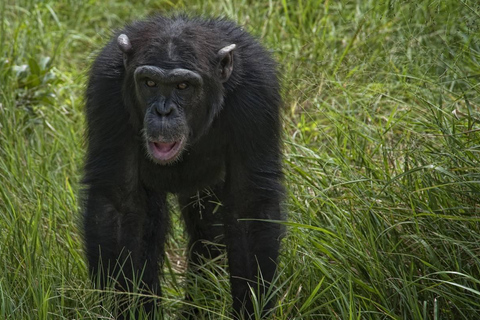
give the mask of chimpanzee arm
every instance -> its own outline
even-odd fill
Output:
[[[229,197],[226,201],[226,209],[230,214],[226,216],[226,240],[231,278],[234,311],[238,312],[243,308],[245,313],[249,316],[253,314],[253,305],[249,298],[251,285],[258,298],[266,294],[275,273],[282,230],[282,226],[275,222],[269,222],[268,220],[282,220],[280,208],[281,190],[278,173],[249,172],[250,168],[234,160],[231,166],[231,172],[235,172],[227,182],[230,189]],[[269,301],[264,307],[264,312],[272,307],[273,301]],[[271,170],[271,166],[267,169]]]
[[[117,279],[116,286],[122,290],[132,290],[132,281],[143,282],[149,292],[160,293],[158,281],[158,272],[168,223],[166,192],[154,192],[141,184],[139,177],[140,158],[144,151],[140,133],[132,124],[132,118],[125,104],[121,90],[122,86],[123,62],[120,55],[116,54],[116,46],[111,42],[93,65],[87,90],[86,103],[88,148],[83,182],[85,186],[84,225],[84,238],[90,274],[103,289],[112,279]],[[145,309],[152,309],[151,302]],[[142,278],[136,277],[142,273]]]
[[[282,225],[268,220],[282,221],[280,205],[283,195],[281,161],[278,106],[275,97],[268,101],[250,97],[250,102],[256,102],[249,105],[237,106],[234,116],[236,123],[230,144],[227,164],[226,193],[225,206],[230,215],[226,215],[226,240],[231,278],[233,301],[234,310],[241,316],[252,317],[254,311],[250,295],[250,285],[258,298],[267,293],[270,284],[275,274],[280,242],[283,231]],[[274,305],[272,299],[264,305],[263,315]]]
[[[137,285],[146,290],[146,294],[152,293],[160,295],[159,278],[159,266],[162,256],[168,222],[168,217],[166,205],[166,194],[151,193],[145,190],[126,196],[121,190],[114,188],[109,192],[91,187],[88,195],[84,219],[85,241],[90,274],[94,280],[103,290],[113,279],[117,288],[130,291]],[[144,302],[144,308],[147,313],[152,311],[153,304],[150,300]],[[125,195],[121,200],[119,194]]]

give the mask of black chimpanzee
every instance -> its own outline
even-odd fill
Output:
[[[274,61],[261,45],[239,26],[223,19],[204,19],[178,15],[173,17],[157,16],[128,25],[109,42],[96,59],[91,70],[86,95],[86,108],[88,147],[85,169],[86,202],[84,216],[84,234],[90,273],[103,288],[111,277],[117,278],[117,288],[131,291],[131,281],[140,277],[147,289],[160,295],[159,274],[169,221],[166,197],[168,192],[177,194],[189,237],[188,265],[191,270],[204,257],[211,258],[219,253],[208,244],[219,240],[226,244],[235,317],[251,318],[253,314],[252,290],[258,298],[265,294],[274,276],[282,231],[281,224],[273,222],[282,219],[280,204],[282,196],[281,139],[280,107],[282,103]],[[271,300],[264,308],[264,316],[272,306]],[[195,206],[199,199],[204,203],[200,206]],[[153,306],[145,305],[148,313]]]

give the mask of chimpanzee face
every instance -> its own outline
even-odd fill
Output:
[[[192,143],[208,130],[223,99],[222,88],[222,83],[228,80],[233,68],[233,51],[236,45],[230,45],[219,50],[216,55],[210,70],[214,70],[210,75],[202,76],[198,71],[176,66],[173,57],[179,56],[171,52],[173,46],[168,45],[157,50],[152,63],[137,66],[133,72],[133,77],[135,85],[135,96],[141,110],[137,110],[143,117],[143,135],[148,156],[155,162],[163,165],[173,163],[181,158],[182,153],[188,145]],[[133,61],[128,60],[134,50],[127,36],[123,34],[118,37],[117,41],[120,48],[124,53],[124,61],[126,68],[128,64],[138,65],[138,57],[144,56],[141,51],[136,53]],[[151,56],[153,49],[149,48],[145,55]]]
[[[187,143],[190,133],[191,115],[203,105],[202,97],[203,87],[202,77],[197,73],[186,69],[178,68],[169,70],[149,65],[137,67],[134,74],[137,98],[145,111],[143,129],[147,152],[151,159],[160,164],[167,164],[179,159]]]

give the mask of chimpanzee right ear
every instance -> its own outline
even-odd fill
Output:
[[[117,44],[120,49],[123,53],[123,58],[125,69],[127,65],[128,54],[129,55],[132,51],[132,46],[130,41],[127,35],[125,34],[120,34],[117,39]]]

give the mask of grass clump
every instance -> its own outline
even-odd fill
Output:
[[[275,52],[284,86],[285,108],[285,167],[288,196],[286,203],[288,234],[284,241],[277,286],[279,297],[273,319],[476,319],[480,317],[480,162],[480,85],[480,6],[474,1],[282,1],[254,2],[245,0],[218,2],[205,0],[165,1],[8,1],[0,2],[0,239],[0,319],[78,319],[111,318],[109,304],[115,299],[103,297],[89,285],[79,228],[79,183],[84,153],[83,93],[87,69],[98,49],[106,42],[111,31],[126,22],[155,12],[182,11],[229,17],[239,22]],[[165,319],[177,319],[183,304],[183,260],[185,245],[181,225],[176,216],[168,251],[164,280],[165,295],[162,299]],[[194,303],[205,309],[205,319],[229,318],[228,276],[223,264],[207,264],[206,279],[198,279],[205,290],[193,292]]]

